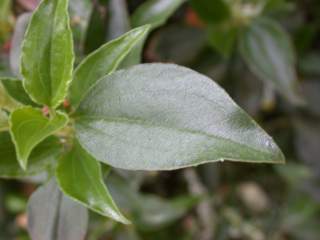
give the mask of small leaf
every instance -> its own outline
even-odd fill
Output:
[[[11,70],[15,76],[19,77],[20,78],[21,77],[20,70],[21,47],[23,40],[29,21],[31,17],[31,13],[25,13],[20,15],[19,15],[18,19],[17,19],[11,43],[10,56],[9,54],[10,66]]]
[[[63,195],[60,191],[55,181],[51,180],[50,182],[36,190],[32,195],[29,201],[27,213],[28,215],[28,232],[33,240],[83,240],[85,239],[88,223],[88,213],[87,209]]]
[[[185,2],[185,0],[149,0],[147,1],[141,5],[139,7],[133,14],[131,18],[132,26],[135,27],[141,26],[147,24],[151,24],[152,28],[153,29],[158,27],[164,24],[167,20],[181,5],[181,4]]]
[[[2,83],[8,94],[14,99],[19,102],[23,104],[28,105],[36,106],[36,105],[30,98],[23,87],[22,81],[18,79],[10,78],[0,78],[0,80]]]
[[[10,133],[14,142],[17,154],[18,161],[23,169],[26,169],[29,156],[33,148],[46,138],[67,124],[68,118],[64,113],[57,112],[56,115],[49,119],[39,110],[31,107],[26,107],[15,110],[13,113],[12,111],[9,122],[10,126]]]
[[[33,176],[40,173],[50,169],[55,165],[57,156],[61,153],[62,147],[57,137],[51,136],[46,139],[33,149],[30,156],[29,161],[28,167],[27,171],[23,171],[19,165],[18,161],[16,156],[15,147],[8,132],[0,132],[0,178],[22,178],[26,177]]]
[[[110,40],[114,39],[120,36],[126,32],[130,30],[130,23],[129,14],[128,12],[126,0],[109,0],[109,4],[108,6],[110,17],[109,17],[107,37]]]
[[[144,64],[125,70],[119,71],[106,77],[93,87],[79,106],[76,121],[76,133],[81,144],[93,157],[114,167],[132,170],[171,170],[210,162],[226,160],[249,162],[284,163],[284,157],[280,150],[271,138],[241,109],[234,102],[222,89],[209,78],[189,69],[169,64]]]
[[[67,93],[69,83],[71,83],[74,57],[73,54],[73,43],[72,34],[69,23],[68,6],[68,0],[43,0],[33,14],[28,28],[25,37],[22,48],[21,67],[21,72],[23,76],[24,87],[32,99],[37,103],[49,106],[55,108],[63,101]]]
[[[119,211],[107,189],[103,182],[103,179],[100,164],[81,147],[76,141],[73,148],[70,152],[60,159],[57,169],[56,174],[59,186],[65,194],[94,211],[100,214],[111,218],[127,225],[129,222]]]
[[[88,24],[84,41],[84,50],[85,54],[91,53],[91,52],[95,50],[105,42],[105,40],[107,32],[107,26],[106,28],[107,19],[106,8],[100,4],[99,5],[99,1],[93,1],[93,6],[88,23]]]
[[[164,24],[168,19],[181,5],[186,0],[148,0],[139,7],[132,15],[131,20],[132,27],[136,27],[141,26],[147,24],[151,24],[151,29],[150,31]],[[122,68],[126,68],[140,63],[144,44],[145,44],[147,37],[148,36],[144,36],[137,44],[135,47],[126,58],[122,64]]]
[[[262,80],[273,84],[274,87],[290,101],[295,104],[299,104],[303,101],[297,93],[295,84],[296,86],[297,79],[294,66],[296,61],[292,44],[288,35],[277,23],[267,19],[258,19],[240,35],[240,52],[247,63],[252,72],[262,79]]]
[[[73,106],[74,105],[76,108],[83,97],[94,84],[102,77],[113,72],[124,58],[139,40],[145,36],[148,31],[149,27],[148,25],[131,30],[131,31],[112,41],[107,43],[98,49],[87,57],[83,61],[77,68],[74,73],[74,78],[72,83],[70,87],[70,100]]]
[[[21,105],[12,98],[7,92],[1,81],[0,82],[0,109],[5,109],[3,110],[11,111],[21,106]]]

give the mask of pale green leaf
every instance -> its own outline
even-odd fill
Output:
[[[7,113],[0,109],[0,132],[3,131],[7,130],[9,127],[8,122],[8,118]]]
[[[296,61],[292,44],[288,35],[276,22],[268,19],[257,19],[254,23],[247,28],[240,36],[240,52],[246,62],[253,73],[263,80],[273,85],[275,89],[293,103],[299,104],[302,102],[301,98],[297,93],[296,85],[297,83],[297,78],[295,70],[295,65]]]
[[[64,113],[57,112],[54,116],[48,117],[44,116],[41,110],[30,107],[23,107],[25,108],[20,108],[11,113],[9,121],[10,127],[10,133],[16,148],[17,158],[22,168],[26,170],[28,159],[33,148],[46,138],[67,124],[68,118]]]
[[[19,164],[16,156],[15,147],[8,132],[0,132],[0,178],[22,178],[36,175],[47,170],[51,169],[51,167],[55,165],[57,156],[62,151],[62,146],[57,137],[51,136],[46,139],[33,149],[29,159],[28,168],[26,171],[22,170]]]
[[[284,156],[271,137],[266,134],[245,112],[236,105],[226,92],[210,79],[205,76],[186,68],[170,64],[146,64],[133,67],[128,70],[119,71],[102,79],[97,85],[93,87],[79,106],[76,118],[76,133],[81,144],[88,152],[98,160],[114,167],[133,170],[171,170],[210,162],[227,160],[248,162],[279,163],[284,162]]]
[[[83,97],[94,84],[102,77],[113,72],[124,58],[140,39],[144,37],[148,31],[149,27],[150,26],[146,25],[132,30],[129,32],[114,40],[109,42],[102,46],[87,57],[83,61],[76,69],[74,73],[73,81],[70,87],[70,93],[69,97],[71,102],[73,106],[77,107],[80,101]]]
[[[57,180],[60,187],[65,194],[94,211],[100,214],[111,218],[117,221],[127,224],[130,222],[121,214],[104,184],[100,164],[81,147],[78,142],[75,142],[72,150],[60,159],[56,173]]]
[[[28,232],[33,240],[81,240],[85,239],[88,223],[88,213],[87,209],[63,195],[60,191],[55,181],[51,179],[51,181],[37,189],[32,195],[28,203],[27,216],[28,214]]]
[[[22,48],[21,65],[21,72],[23,76],[24,87],[32,99],[37,103],[49,106],[55,108],[62,102],[67,93],[69,83],[71,83],[74,57],[73,54],[73,43],[72,34],[69,23],[68,6],[68,0],[43,0],[33,14],[24,39]]]

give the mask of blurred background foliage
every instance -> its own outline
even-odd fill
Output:
[[[105,42],[122,34],[131,28],[148,23],[152,23],[152,32],[145,41],[145,45],[132,54],[143,53],[142,62],[171,62],[187,66],[211,77],[223,87],[241,107],[257,120],[276,141],[285,153],[287,160],[287,165],[261,165],[224,162],[204,165],[197,168],[166,172],[130,172],[118,170],[106,171],[106,182],[117,203],[134,224],[129,226],[124,226],[90,212],[89,229],[86,240],[147,240],[181,239],[214,240],[320,240],[320,47],[320,0],[194,0],[70,0],[71,22],[75,40],[76,64],[86,55]],[[37,6],[39,0],[0,0],[0,76],[19,75],[20,44],[32,10]],[[26,230],[26,204],[28,198],[42,178],[38,176],[20,181],[0,180],[0,239],[29,239]],[[1,86],[0,91],[0,103],[13,100],[7,98]]]

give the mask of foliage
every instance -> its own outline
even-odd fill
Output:
[[[26,196],[10,198],[7,208],[22,212],[27,209],[27,229],[31,239],[98,239],[111,237],[115,239],[283,239],[285,234],[290,239],[317,239],[320,207],[317,183],[319,179],[318,148],[319,136],[318,83],[320,58],[317,49],[319,4],[309,7],[301,1],[267,0],[173,0],[126,1],[122,0],[41,0],[22,0],[11,5],[6,1],[0,4],[1,45],[9,46],[10,54],[1,53],[0,86],[0,178],[23,180],[23,186],[41,185],[32,194],[25,207]],[[276,141],[282,148],[290,164],[280,166],[255,165],[243,163],[284,163],[285,158]],[[15,31],[11,34],[12,16],[16,17]],[[16,14],[20,8],[34,11],[30,13]],[[3,236],[13,236],[7,230]],[[91,210],[90,222],[87,209]],[[0,206],[2,197],[0,185]],[[306,7],[299,10],[300,4]]]

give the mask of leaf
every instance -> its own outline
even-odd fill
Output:
[[[242,110],[231,99],[221,88],[210,79],[198,73],[186,68],[170,64],[144,64],[125,70],[119,71],[102,79],[99,83],[92,88],[79,107],[76,118],[76,133],[80,143],[93,157],[114,167],[132,170],[171,170],[210,162],[227,160],[249,162],[284,163],[284,157],[280,150],[271,138]]]
[[[55,108],[63,101],[67,93],[68,87],[72,77],[73,63],[74,59],[73,52],[73,44],[72,33],[70,28],[68,10],[68,0],[43,0],[37,9],[33,14],[28,28],[25,37],[22,48],[21,67],[21,73],[23,76],[24,87],[32,99],[37,103],[49,106]]]
[[[218,24],[211,26],[209,33],[209,42],[223,57],[227,58],[231,55],[234,48],[237,37],[238,29],[235,27],[228,24]]]
[[[88,223],[88,213],[87,209],[63,195],[59,190],[57,185],[53,179],[50,182],[36,190],[32,195],[29,201],[27,213],[28,215],[28,232],[33,240],[83,240],[85,239]]]
[[[10,62],[10,68],[14,75],[20,78],[22,77],[20,73],[20,63],[21,51],[21,47],[24,37],[29,21],[31,17],[31,13],[26,13],[19,15],[14,30],[13,36],[11,42],[11,46],[9,58]]]
[[[0,178],[22,178],[32,176],[48,170],[55,165],[56,158],[61,151],[62,147],[57,137],[51,136],[43,141],[39,145],[35,147],[31,153],[29,160],[29,165],[27,171],[21,169],[17,160],[15,149],[14,145],[8,132],[0,132]]]
[[[8,117],[6,113],[5,111],[4,113],[4,111],[0,109],[0,132],[8,129],[9,125],[8,127]]]
[[[181,5],[181,4],[185,2],[185,0],[149,0],[144,3],[140,5],[138,9],[134,12],[131,18],[131,22],[133,27],[136,27],[141,26],[147,24],[151,24],[152,28],[153,29],[158,27],[164,24],[167,20]]]
[[[229,18],[231,14],[230,7],[227,2],[228,1],[222,0],[214,0],[216,1],[208,0],[191,0],[190,2],[192,7],[197,13],[200,17],[202,19],[207,22],[212,23],[219,23]]]
[[[275,22],[269,19],[259,19],[240,35],[240,53],[253,73],[263,80],[269,83],[272,83],[274,87],[290,101],[295,104],[301,104],[303,99],[297,94],[296,87],[297,78],[295,71],[295,59],[293,47],[289,37],[285,31]]]
[[[81,147],[76,140],[73,148],[70,152],[60,159],[56,172],[56,176],[60,187],[65,194],[94,211],[104,216],[106,216],[128,225],[129,222],[119,211],[103,182],[103,179],[100,164],[84,150]]]
[[[30,98],[23,87],[22,81],[18,79],[10,78],[0,78],[0,80],[2,83],[7,93],[14,99],[19,102],[23,104],[28,105],[36,106],[36,105]]]
[[[139,6],[139,8],[132,14],[131,21],[132,27],[136,27],[141,26],[147,24],[151,24],[151,29],[150,31],[164,24],[171,15],[179,8],[181,4],[185,2],[185,0],[149,0]],[[126,58],[122,64],[122,68],[124,68],[138,64],[141,62],[141,57],[144,45],[148,36],[143,37],[139,42]]]
[[[156,231],[173,223],[185,215],[187,211],[191,209],[195,204],[199,202],[199,197],[191,196],[181,196],[170,199],[164,199],[151,194],[141,194],[138,190],[131,187],[129,185],[126,181],[122,180],[118,177],[113,176],[108,178],[108,185],[113,196],[119,203],[121,207],[128,209],[132,216],[132,220],[134,224],[139,230],[148,231]]]
[[[109,16],[108,27],[108,33],[107,35],[109,40],[115,39],[116,38],[120,36],[126,32],[130,30],[130,22],[129,15],[127,7],[127,4],[125,0],[109,0],[109,4],[108,6],[110,17]]]
[[[106,25],[107,21],[106,9],[105,7],[100,5],[98,0],[93,3],[93,8],[91,12],[90,17],[86,31],[86,34],[84,42],[84,53],[86,54],[90,53],[95,50],[105,42],[107,31]]]
[[[10,96],[9,95],[5,89],[1,81],[0,82],[0,109],[4,109],[8,111],[11,111],[21,106],[20,105],[19,103],[18,103]]]
[[[113,72],[124,58],[139,40],[145,36],[150,26],[146,25],[132,30],[129,32],[114,40],[109,42],[102,46],[83,60],[83,61],[76,69],[74,73],[74,78],[72,83],[70,87],[70,101],[76,108],[81,100],[92,86],[102,77]]]
[[[14,142],[17,154],[17,158],[21,167],[25,170],[27,166],[27,162],[32,149],[47,137],[63,127],[67,124],[68,118],[64,113],[57,112],[55,116],[48,118],[42,114],[41,110],[35,109],[31,107],[24,107],[18,109],[11,113],[9,121],[10,129],[10,133]]]

